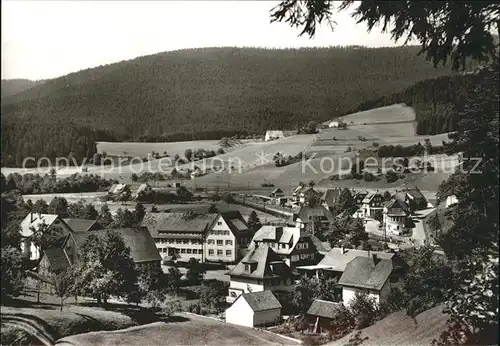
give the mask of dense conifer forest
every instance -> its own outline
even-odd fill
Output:
[[[455,120],[450,118],[446,107],[453,102],[456,86],[462,87],[462,75],[452,75],[448,67],[434,67],[418,55],[419,46],[390,48],[339,47],[276,50],[247,48],[214,48],[183,50],[152,55],[81,71],[51,80],[2,99],[2,165],[19,165],[24,157],[57,157],[71,155],[77,159],[90,158],[95,150],[95,141],[174,141],[208,139],[216,139],[236,133],[245,134],[262,133],[267,129],[297,129],[312,120],[323,121],[360,109],[370,108],[394,101],[418,105],[421,122],[433,124],[418,127],[420,133],[448,132]],[[435,88],[430,91],[424,79],[433,79]]]

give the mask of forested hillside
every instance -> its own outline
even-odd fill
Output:
[[[28,89],[44,81],[34,81],[26,79],[8,79],[6,80],[1,80],[1,98],[3,99]]]
[[[417,124],[417,134],[422,135],[427,134],[432,135],[436,134],[456,131],[459,119],[457,111],[455,107],[466,96],[467,88],[471,85],[473,76],[472,74],[464,74],[466,75],[443,76],[418,82],[400,92],[361,103],[349,113],[352,113],[390,105],[397,103],[403,103],[414,108],[416,114]]]
[[[347,113],[361,103],[400,91],[422,80],[451,74],[448,67],[435,68],[418,55],[419,47],[371,48],[338,47],[278,50],[243,48],[207,48],[162,53],[85,70],[54,79],[2,100],[2,164],[14,165],[27,156],[67,156],[71,151],[78,159],[90,153],[94,140],[135,140],[160,141],[206,139],[215,139],[232,132],[261,133],[268,129],[295,129],[311,120],[323,121]]]

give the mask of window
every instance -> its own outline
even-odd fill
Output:
[[[219,221],[218,220],[217,225],[222,225],[222,223],[223,222]]]
[[[230,250],[226,250],[226,256],[232,256],[232,251]]]
[[[303,248],[306,249],[308,248],[308,243],[303,243]]]
[[[183,242],[183,244],[189,244],[189,240],[184,239]]]
[[[223,244],[223,240],[217,240],[217,246],[222,246]]]
[[[213,245],[214,244],[214,240],[212,239],[210,239],[206,242],[210,245]]]
[[[230,231],[224,231],[224,233],[227,237],[228,236],[230,235]]]
[[[176,242],[176,244],[180,244],[183,242],[181,240],[177,239]]]
[[[187,254],[191,254],[192,253],[192,249],[188,249],[190,248],[186,249],[187,253]]]
[[[213,256],[214,254],[214,250],[213,249],[209,249],[208,252],[209,255]]]
[[[249,264],[245,264],[245,272],[250,272],[250,265]]]
[[[227,245],[233,245],[233,241],[231,240],[226,240],[225,243]]]
[[[223,254],[223,250],[217,250],[217,254],[218,256],[222,256]]]
[[[186,249],[184,248],[181,249],[181,254],[185,254],[186,253]]]

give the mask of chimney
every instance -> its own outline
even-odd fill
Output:
[[[376,253],[373,253],[372,255],[373,261],[375,265],[381,260],[378,258]]]
[[[341,253],[344,254],[347,252],[345,247],[343,244],[341,247]]]
[[[34,213],[31,212],[30,215],[30,223],[33,223],[34,222],[33,215]]]
[[[283,226],[280,226],[275,228],[275,239],[278,243],[281,238],[283,234]]]

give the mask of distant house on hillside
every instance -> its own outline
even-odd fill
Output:
[[[103,228],[101,224],[96,220],[77,219],[71,218],[64,218],[63,220],[70,228],[73,232],[84,232],[102,230]]]
[[[355,206],[360,207],[361,207],[364,199],[368,194],[368,192],[363,190],[359,191],[357,191],[353,193],[353,198]]]
[[[268,326],[279,323],[281,318],[281,310],[282,306],[278,300],[271,291],[262,291],[258,292],[241,294],[226,311],[225,315],[226,319],[226,322],[249,327]]]
[[[265,141],[269,141],[274,140],[281,139],[285,138],[282,130],[267,130],[265,136]]]
[[[56,214],[51,214],[29,213],[21,223],[20,227],[21,229],[21,243],[20,245],[23,255],[33,260],[38,260],[42,255],[38,247],[36,247],[32,240],[33,230],[37,230],[43,225],[49,230],[59,231],[64,237],[72,231],[70,227]]]
[[[123,192],[124,192],[128,185],[127,184],[119,183],[120,184],[115,184],[111,185],[108,191],[108,194],[113,195],[117,195]]]
[[[293,220],[298,228],[306,228],[310,223],[312,228],[314,222],[320,222],[327,227],[334,220],[332,213],[328,209],[321,205],[313,207],[307,206],[301,207],[298,213],[293,215]]]
[[[376,213],[379,212],[382,214],[383,208],[383,204],[384,200],[382,195],[377,192],[372,192],[365,196],[362,202],[361,208],[356,212],[354,216],[360,218],[374,218]]]

